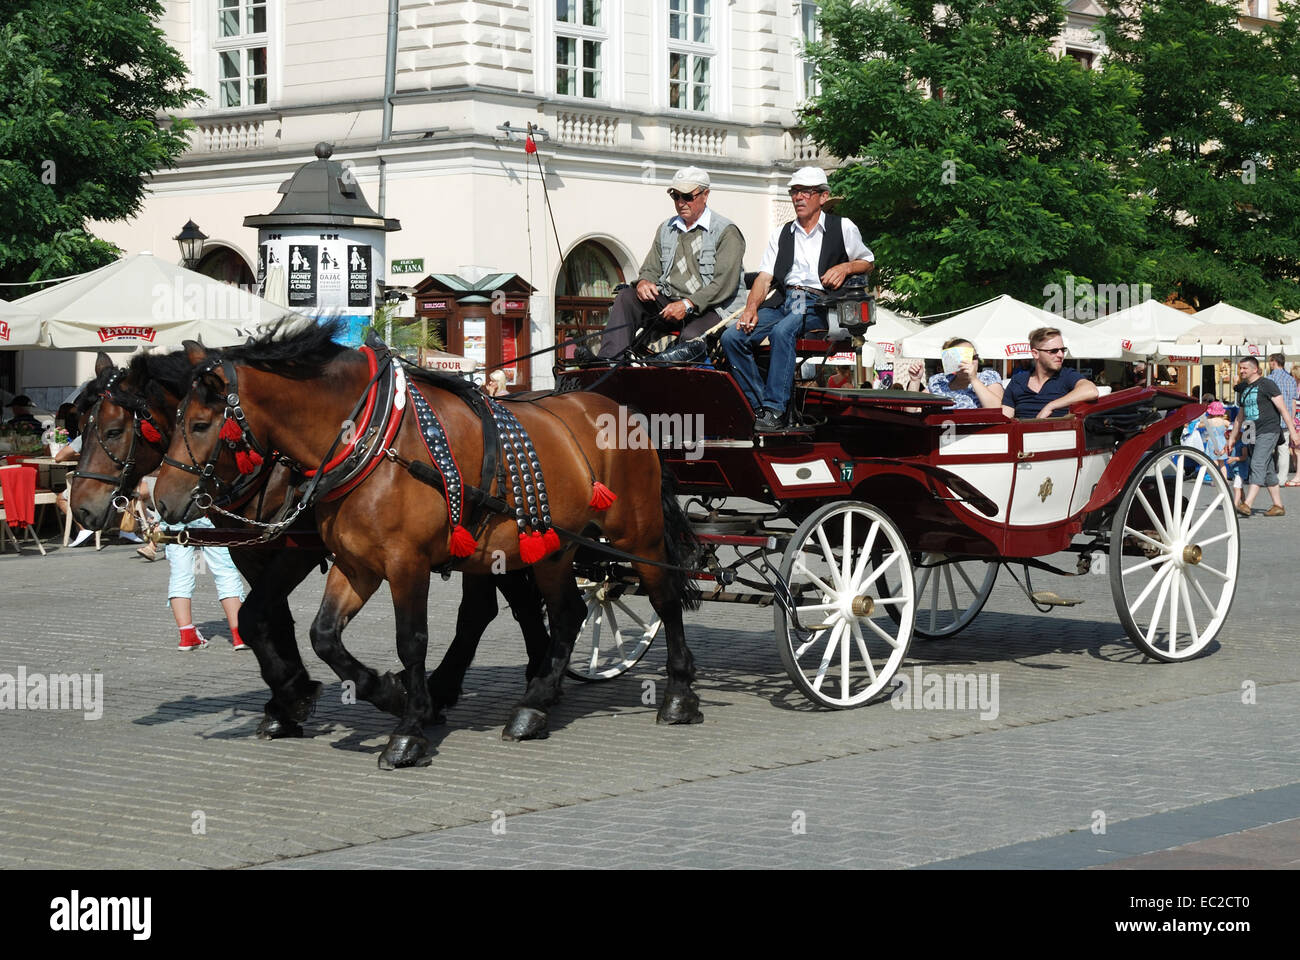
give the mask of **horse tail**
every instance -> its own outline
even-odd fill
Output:
[[[680,598],[683,608],[689,610],[698,610],[702,601],[702,594],[696,582],[681,567],[695,564],[699,554],[700,544],[685,513],[678,502],[676,480],[664,464],[661,456],[661,496],[664,525],[664,545],[668,561],[674,568],[669,570],[670,584],[674,594]]]

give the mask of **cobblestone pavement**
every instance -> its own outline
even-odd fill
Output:
[[[905,669],[998,675],[997,718],[981,719],[977,711],[894,710],[889,703],[839,713],[815,710],[794,691],[780,664],[768,609],[714,605],[687,616],[687,635],[698,662],[704,723],[686,728],[658,728],[642,691],[665,680],[662,643],[625,677],[606,683],[568,685],[546,741],[504,744],[499,730],[522,687],[523,646],[508,614],[493,622],[449,724],[429,731],[437,754],[424,769],[381,773],[374,763],[393,723],[370,706],[345,704],[341,685],[310,651],[305,635],[324,581],[313,576],[292,600],[309,669],[327,687],[306,739],[268,743],[253,738],[265,697],[253,655],[231,651],[208,577],[200,577],[195,616],[213,644],[181,655],[166,602],[166,563],[145,564],[125,545],[0,556],[0,674],[103,673],[105,706],[99,720],[68,710],[0,710],[0,867],[479,866],[965,866],[961,859],[1038,843],[1031,865],[1130,866],[1119,859],[1276,824],[1270,836],[1295,835],[1300,779],[1300,677],[1294,591],[1300,499],[1286,518],[1243,520],[1243,573],[1231,617],[1210,655],[1179,665],[1147,663],[1122,635],[1104,576],[1035,578],[1035,585],[1086,598],[1081,606],[1038,615],[1004,574],[981,617],[954,641],[913,644]],[[381,590],[344,635],[351,650],[380,670],[396,668],[390,604]],[[432,657],[442,655],[459,597],[458,585],[434,580]],[[1078,833],[1116,848],[1090,859],[1050,845]],[[1229,809],[1213,805],[1258,794],[1259,804]],[[1158,820],[1180,810],[1184,821]]]

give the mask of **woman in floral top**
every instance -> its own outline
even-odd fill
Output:
[[[951,398],[956,408],[1001,407],[1003,390],[1000,376],[992,368],[978,369],[979,357],[970,341],[954,337],[943,344],[943,351],[968,347],[972,358],[961,361],[956,371],[950,374],[940,372],[931,377],[928,387],[929,392],[937,396]]]

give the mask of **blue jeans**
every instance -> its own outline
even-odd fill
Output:
[[[735,378],[757,414],[764,408],[780,413],[789,405],[795,376],[795,342],[805,330],[825,329],[827,325],[827,312],[815,295],[800,290],[789,290],[781,307],[768,307],[757,310],[757,322],[753,332],[742,331],[733,325],[724,330],[721,342]],[[769,338],[771,350],[769,368],[766,383],[761,381],[753,351],[765,338]]]

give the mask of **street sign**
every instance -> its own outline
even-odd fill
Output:
[[[424,262],[423,258],[413,258],[411,259],[396,259],[391,262],[391,268],[390,272],[394,274],[405,273],[419,273],[424,271]]]

